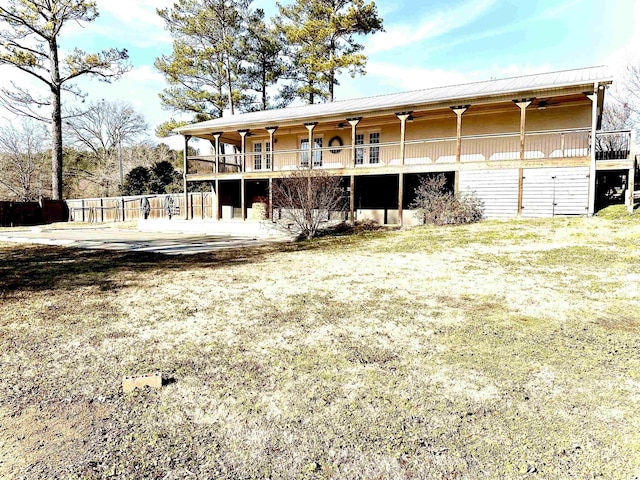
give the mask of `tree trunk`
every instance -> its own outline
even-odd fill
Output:
[[[263,61],[262,68],[262,111],[267,110],[267,91],[266,93],[267,87],[266,62]]]
[[[52,132],[52,200],[62,200],[63,185],[62,164],[63,159],[62,138],[61,91],[59,69],[58,48],[55,38],[49,44],[50,50],[49,54],[51,66],[51,82],[52,120],[51,128]]]

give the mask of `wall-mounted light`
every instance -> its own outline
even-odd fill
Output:
[[[345,128],[345,124],[342,122],[340,122],[337,126],[337,128],[341,130]]]
[[[412,117],[414,116],[410,114],[407,118],[406,121],[409,122],[413,122],[415,119],[415,117]]]

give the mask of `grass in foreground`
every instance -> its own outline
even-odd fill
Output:
[[[498,222],[485,222],[471,226],[379,232],[183,258],[7,245],[0,247],[0,478],[350,478],[626,478],[640,474],[640,220],[631,217]],[[161,391],[120,392],[123,375],[161,370],[169,381]]]

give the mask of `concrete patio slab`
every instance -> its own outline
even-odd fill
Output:
[[[0,231],[0,242],[27,243],[49,245],[68,246],[80,248],[138,252],[149,252],[173,255],[205,253],[223,249],[244,247],[258,245],[273,242],[275,238],[269,239],[247,236],[217,235],[205,233],[149,232],[143,232],[135,230],[122,230],[114,228],[45,229],[35,228],[14,228]],[[276,239],[282,241],[281,237]]]

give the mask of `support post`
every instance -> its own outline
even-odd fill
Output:
[[[221,132],[215,132],[214,134],[213,132],[214,140],[214,146],[215,150],[214,159],[215,162],[214,173],[217,174],[219,173],[220,149],[220,138],[222,134]]]
[[[215,213],[213,214],[216,221],[220,221],[220,200],[219,179],[215,178],[215,190],[214,205],[213,205]]]
[[[523,168],[519,168],[518,177],[518,189],[517,212],[517,216],[521,218],[522,212],[523,190],[523,179],[524,181],[523,172]]]
[[[274,222],[273,213],[274,209],[273,208],[273,179],[274,178],[270,177],[268,183],[269,196],[268,217],[270,221]]]
[[[403,189],[404,185],[403,175],[404,177],[403,172],[399,172],[399,178],[398,201],[398,211],[399,223],[402,228],[403,225]]]
[[[461,162],[462,131],[462,115],[466,112],[470,105],[465,105],[463,106],[451,107],[452,111],[456,114],[457,119],[456,126],[456,162]]]
[[[350,179],[350,217],[351,225],[355,225],[355,176],[351,174]]]
[[[246,203],[245,180],[243,176],[241,179],[241,200],[242,220],[245,221],[246,219]]]
[[[188,166],[188,147],[189,141],[191,137],[190,135],[185,135],[184,138],[183,166],[184,173],[183,174],[183,181],[184,197],[185,205],[184,209],[185,215],[185,219],[189,220],[188,209],[188,193],[187,176],[188,170],[187,172]]]
[[[405,161],[405,152],[406,130],[406,123],[410,116],[412,112],[402,112],[400,113],[396,113],[396,115],[399,119],[401,123],[400,142],[400,155],[401,165],[404,165]]]
[[[239,135],[240,133],[241,139],[241,172],[245,172],[246,170],[246,137],[249,131],[250,130],[238,130]]]
[[[635,131],[632,129],[630,137],[630,156],[631,164],[628,176],[628,183],[627,188],[629,196],[628,210],[630,214],[634,214],[634,197],[635,175],[635,165],[636,161],[635,148]]]
[[[272,126],[274,127],[267,127],[266,129],[269,135],[270,148],[270,152],[268,153],[270,156],[270,171],[274,171],[275,156],[274,153],[275,133],[278,127],[276,126]],[[270,188],[271,186],[271,181],[270,183]]]
[[[592,101],[592,119],[590,135],[590,162],[589,185],[589,192],[588,215],[591,216],[595,214],[596,192],[596,180],[597,176],[596,155],[596,136],[598,120],[598,99],[599,83],[595,81],[594,85],[593,92],[585,95]]]
[[[104,221],[104,205],[102,197],[100,200],[101,222],[102,224]]]
[[[533,99],[524,99],[522,100],[514,100],[514,102],[520,109],[520,160],[525,160],[525,142],[526,120],[526,111],[527,107],[531,104]]]
[[[352,126],[351,137],[351,141],[352,165],[354,169],[356,165],[356,128],[360,121],[361,121],[362,117],[353,118],[347,119],[348,123]]]
[[[308,149],[309,160],[309,164],[308,168],[311,169],[313,168],[313,132],[318,122],[310,122],[304,124],[308,131],[308,140],[309,144]]]

